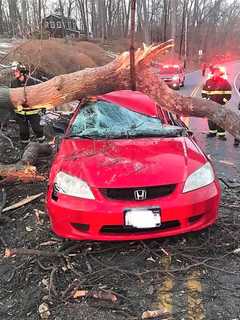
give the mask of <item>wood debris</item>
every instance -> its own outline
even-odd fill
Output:
[[[16,209],[25,205],[26,204],[27,204],[39,198],[43,195],[43,192],[40,193],[35,195],[29,196],[28,196],[24,199],[23,199],[20,201],[14,204],[3,209],[2,212],[5,212]]]
[[[108,291],[99,291],[93,290],[95,291],[82,290],[78,290],[73,294],[73,298],[76,299],[83,297],[92,297],[97,299],[106,300],[114,302],[118,301],[117,300],[117,296]]]
[[[150,311],[150,310],[143,312],[142,317],[142,319],[150,319],[162,316],[166,316],[165,317],[169,316],[169,314],[167,310],[163,308],[161,309]]]
[[[47,303],[43,302],[45,303],[42,303],[39,307],[38,311],[39,311],[40,318],[44,320],[47,320],[49,318],[50,314],[49,308]]]

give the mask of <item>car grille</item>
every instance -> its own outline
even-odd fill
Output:
[[[100,232],[106,234],[114,234],[118,235],[124,234],[143,233],[157,232],[165,230],[168,230],[179,227],[180,226],[180,222],[177,220],[174,220],[170,221],[162,222],[162,223],[160,227],[150,228],[143,228],[139,229],[134,227],[129,226],[115,225],[106,225],[101,228]]]
[[[176,186],[175,184],[169,184],[171,185],[166,185],[149,187],[127,188],[115,188],[101,189],[101,193],[108,198],[118,200],[135,200],[137,201],[142,200],[146,200],[155,199],[161,197],[166,196],[172,193],[174,190]],[[141,195],[138,197],[137,191]],[[144,195],[144,197],[141,196]]]

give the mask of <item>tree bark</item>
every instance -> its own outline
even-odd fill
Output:
[[[15,108],[20,107],[25,101],[29,107],[40,108],[50,108],[73,100],[77,100],[87,96],[104,94],[113,90],[130,89],[130,74],[129,53],[125,52],[113,61],[105,66],[89,69],[82,70],[77,72],[56,77],[48,81],[38,85],[24,88],[9,89],[9,101]],[[155,46],[151,46],[136,50],[135,62],[137,90],[142,92],[148,95],[152,98],[162,107],[177,114],[188,116],[202,117],[206,117],[225,129],[240,140],[240,115],[236,112],[214,102],[192,97],[184,97],[167,87],[165,83],[159,79],[158,70],[151,65],[151,62],[163,52],[173,46],[172,42],[171,41]],[[0,99],[2,92],[3,89],[0,89]]]

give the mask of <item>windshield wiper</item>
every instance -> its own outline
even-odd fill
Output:
[[[68,134],[70,135],[66,135],[64,138],[68,139],[69,138],[78,138],[93,139],[97,137],[95,136],[89,135],[85,135],[73,134]]]

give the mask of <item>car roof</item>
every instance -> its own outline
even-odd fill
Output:
[[[119,90],[121,91],[116,91],[101,95],[97,97],[99,100],[103,100],[109,102],[120,105],[129,109],[133,111],[147,115],[153,117],[158,117],[158,109],[157,104],[146,95],[142,93],[137,91],[125,90]]]

